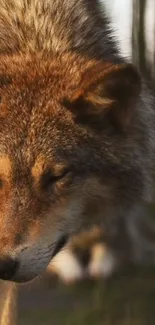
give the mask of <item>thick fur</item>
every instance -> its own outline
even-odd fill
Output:
[[[85,53],[93,58],[113,60],[119,60],[115,42],[111,35],[111,31],[109,27],[109,23],[107,18],[103,12],[101,12],[101,6],[98,0],[80,0],[76,1],[72,0],[64,0],[66,1],[57,0],[53,1],[49,0],[42,1],[38,0],[28,1],[30,0],[7,0],[1,0],[0,3],[1,12],[0,17],[0,53],[13,53],[21,51],[27,53],[28,51],[41,52],[45,51],[51,54],[54,53],[64,53],[69,51],[74,51],[83,54]]]
[[[121,57],[112,36],[107,19],[100,9],[100,3],[96,0],[0,0],[0,93],[1,97],[0,110],[0,192],[1,199],[0,212],[0,266],[10,257],[18,261],[16,273],[9,277],[0,267],[0,277],[20,281],[26,281],[38,275],[48,264],[53,256],[57,253],[68,238],[77,232],[98,223],[103,227],[106,246],[120,261],[133,260],[142,255],[135,253],[135,244],[141,250],[137,245],[137,231],[135,239],[135,228],[145,219],[142,213],[144,203],[150,201],[153,195],[153,178],[155,149],[154,134],[155,119],[153,98],[144,85],[136,69]]]

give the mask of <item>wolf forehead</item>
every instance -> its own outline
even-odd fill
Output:
[[[38,147],[46,137],[45,150],[49,141],[52,146],[59,141],[59,137],[63,132],[63,141],[65,141],[65,134],[73,132],[74,123],[70,111],[65,108],[63,104],[63,100],[70,92],[73,88],[73,78],[74,80],[74,86],[78,81],[79,77],[78,73],[74,74],[74,63],[66,64],[67,62],[62,63],[59,59],[44,63],[44,59],[40,62],[38,58],[25,61],[26,60],[18,57],[11,60],[6,58],[0,62],[0,121],[1,125],[0,136],[0,152],[2,145],[9,143],[9,145],[14,142],[19,147],[25,143],[29,144],[32,147],[37,138]]]
[[[21,102],[22,100],[25,104],[24,108],[24,112],[30,112],[34,105],[42,104],[46,104],[47,111],[48,113],[48,102],[53,103],[53,107],[56,101],[60,102],[65,95],[70,93],[73,89],[79,83],[80,79],[80,69],[74,61],[74,58],[66,56],[47,59],[39,55],[32,55],[25,57],[21,55],[20,56],[16,55],[12,59],[8,56],[1,58],[0,65],[0,90],[1,100],[6,97],[10,106],[16,103],[16,110],[22,111]],[[41,101],[42,98],[43,103]],[[15,111],[15,107],[13,111]]]

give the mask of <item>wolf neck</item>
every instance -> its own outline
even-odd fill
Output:
[[[33,51],[51,53],[61,53],[70,51],[88,55],[89,56],[98,59],[106,59],[114,61],[119,61],[121,59],[111,34],[108,21],[104,13],[101,13],[101,7],[98,0],[29,0],[8,0],[0,0],[0,7],[2,8],[0,14],[0,53],[7,53]]]

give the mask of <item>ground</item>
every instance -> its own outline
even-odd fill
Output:
[[[22,290],[19,300],[19,325],[51,325],[106,325],[155,325],[155,269],[151,270],[145,270],[135,269],[131,271],[127,270],[107,282],[102,280],[93,282],[94,281],[88,281],[69,286],[64,286],[60,284],[54,286],[52,281],[50,285],[46,282],[34,288],[29,288]]]

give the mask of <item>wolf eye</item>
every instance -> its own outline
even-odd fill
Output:
[[[63,170],[57,174],[53,173],[52,174],[52,170],[49,170],[45,172],[42,176],[41,183],[43,189],[47,189],[48,188],[52,185],[53,185],[60,180],[61,180],[67,176],[69,172],[69,171],[70,170],[66,169],[64,170]]]

